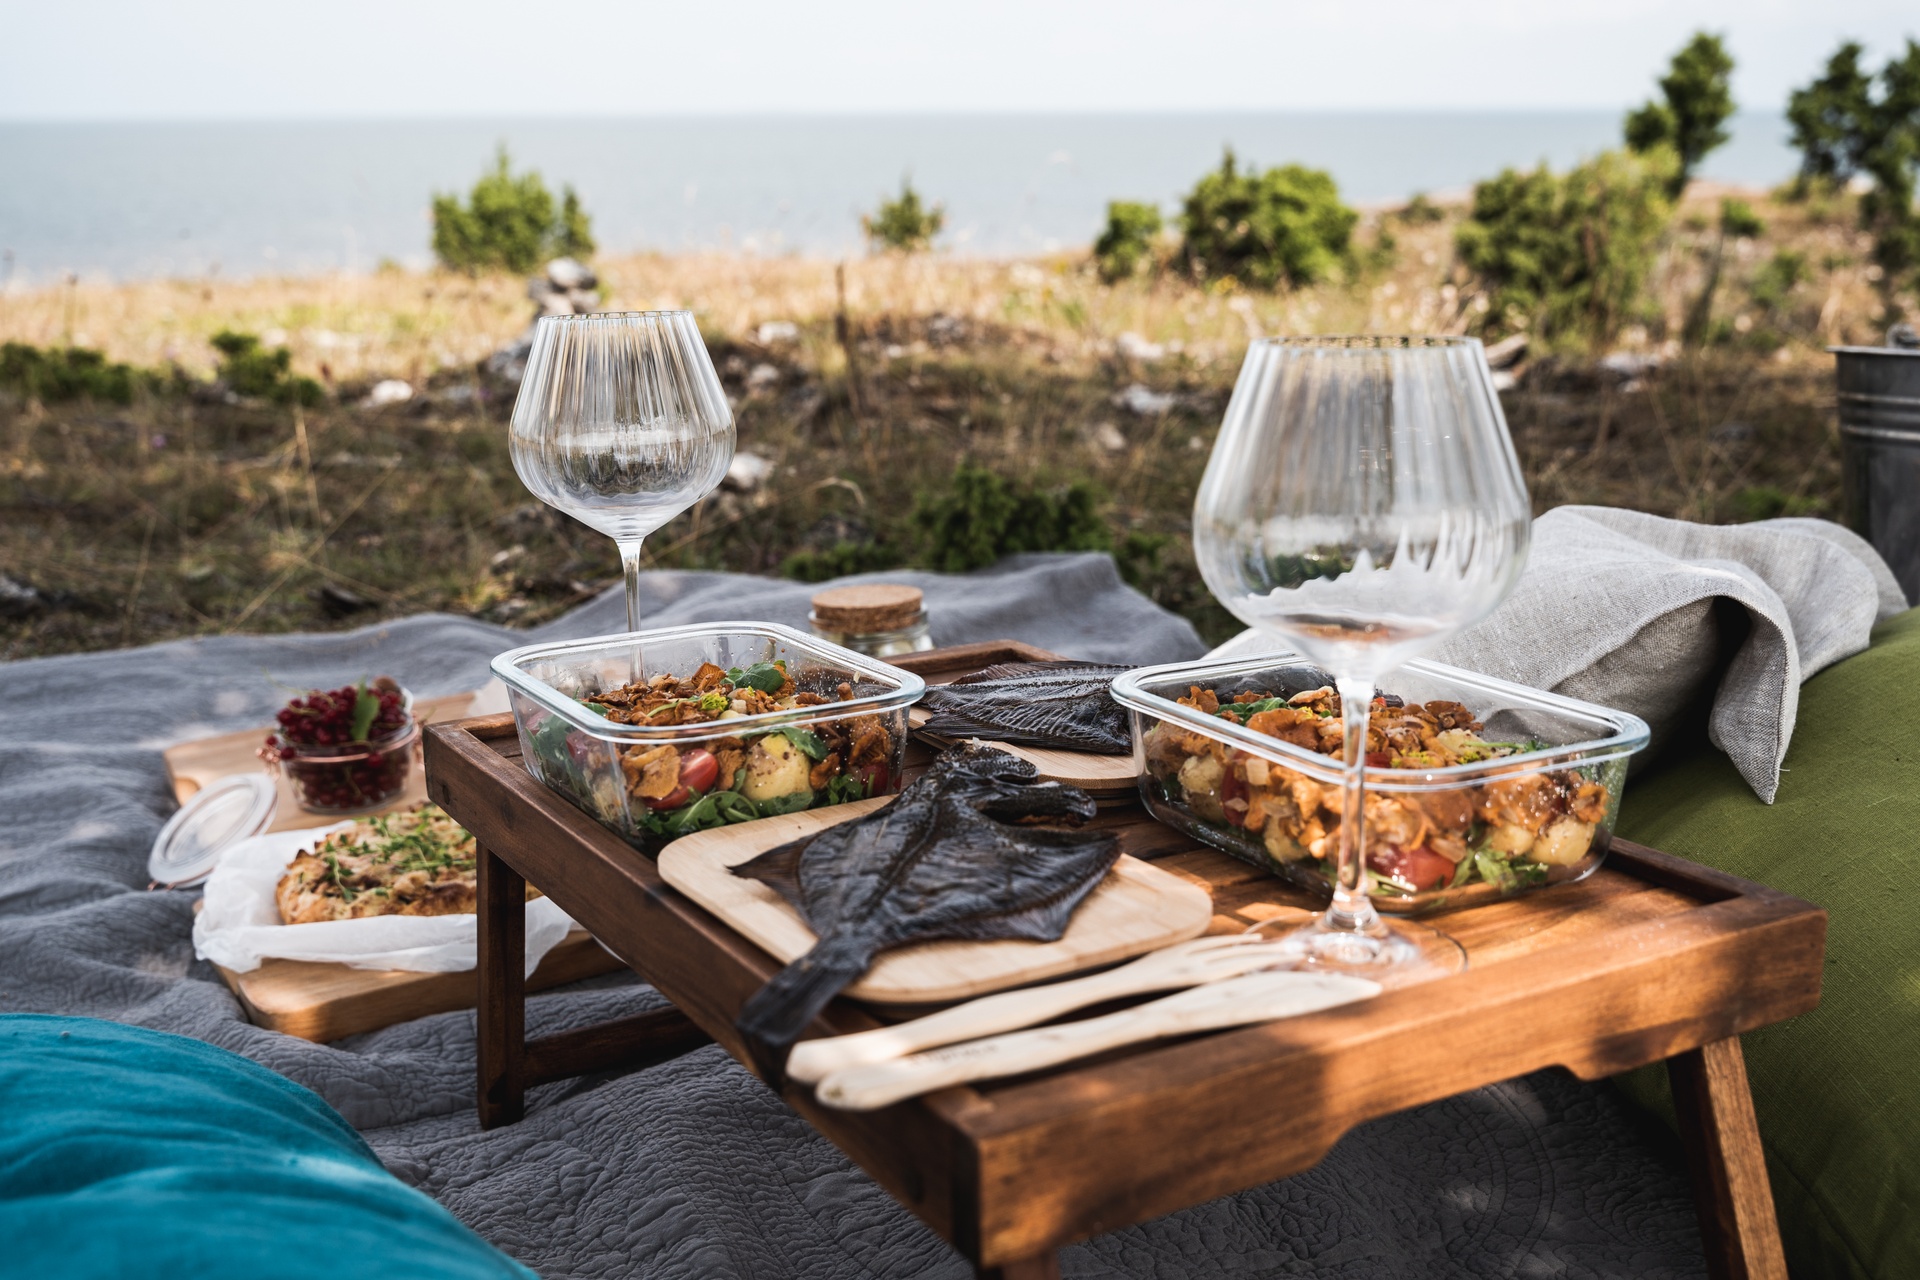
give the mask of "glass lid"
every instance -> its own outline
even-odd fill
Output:
[[[278,796],[274,781],[263,774],[239,774],[220,778],[194,795],[167,821],[156,838],[148,861],[152,888],[178,888],[196,885],[208,876],[224,853],[235,844],[264,831],[273,818]]]

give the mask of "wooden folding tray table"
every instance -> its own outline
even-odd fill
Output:
[[[1666,1060],[1713,1277],[1786,1277],[1738,1035],[1813,1009],[1819,997],[1826,913],[1805,901],[1618,839],[1605,865],[1588,880],[1438,918],[1470,956],[1467,972],[1308,1016],[1125,1051],[1026,1078],[949,1089],[869,1114],[822,1107],[809,1087],[786,1083],[783,1099],[989,1277],[1056,1277],[1061,1246],[1305,1170],[1356,1124],[1556,1064],[1587,1080]],[[487,1128],[519,1120],[527,1087],[715,1041],[752,1069],[734,1015],[780,963],[661,880],[654,863],[525,772],[511,717],[491,716],[428,727],[425,762],[431,797],[475,833],[479,844],[479,1118]],[[531,1041],[524,1039],[524,882],[531,880],[672,1002],[673,1008]],[[1154,822],[1139,805],[1121,805],[1095,820],[1120,832],[1123,850],[1210,888],[1219,932],[1313,905],[1279,881]],[[894,661],[937,682],[1001,661],[1051,656],[1023,645],[999,643],[938,650]],[[879,1025],[870,1010],[842,998],[811,1029],[834,1035]],[[1283,1096],[1290,1102],[1247,1125],[1247,1099]]]

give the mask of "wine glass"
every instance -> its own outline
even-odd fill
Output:
[[[1220,603],[1251,627],[1282,640],[1334,675],[1342,708],[1344,781],[1333,897],[1329,908],[1289,935],[1297,965],[1405,979],[1465,967],[1458,945],[1429,928],[1382,920],[1370,901],[1366,859],[1366,744],[1370,705],[1380,676],[1486,617],[1511,590],[1525,561],[1530,533],[1530,502],[1481,345],[1475,339],[1437,336],[1280,337],[1256,342],[1247,354],[1195,502],[1193,547],[1203,578]]]
[[[543,316],[539,318],[510,426],[511,458],[521,481],[542,501],[615,539],[623,565],[629,632],[641,630],[638,578],[644,538],[712,491],[728,471],[736,440],[733,415],[690,310]]]

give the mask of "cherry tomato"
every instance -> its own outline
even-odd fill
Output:
[[[566,750],[570,758],[575,764],[584,766],[592,764],[598,741],[590,735],[577,730],[569,730],[565,739]]]
[[[1237,825],[1242,824],[1248,812],[1249,787],[1245,779],[1237,774],[1231,762],[1226,767],[1221,786],[1221,801],[1229,820]]]
[[[1410,850],[1392,849],[1374,855],[1368,859],[1373,870],[1407,884],[1418,892],[1440,887],[1450,881],[1455,871],[1455,864],[1448,858],[1423,845]]]
[[[886,760],[874,760],[852,772],[852,776],[859,780],[866,786],[869,797],[885,794],[890,784],[890,773]]]
[[[673,810],[685,805],[691,800],[691,793],[688,787],[683,785],[676,787],[664,796],[657,798],[650,798],[643,800],[648,808],[657,811]]]
[[[683,787],[703,792],[712,789],[718,772],[717,758],[708,751],[695,748],[681,754],[679,766],[679,780]]]

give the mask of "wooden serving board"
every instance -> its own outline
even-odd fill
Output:
[[[953,1001],[1112,963],[1203,934],[1213,917],[1212,898],[1204,888],[1123,853],[1105,880],[1083,901],[1062,937],[1050,944],[1017,940],[929,942],[882,953],[865,976],[845,992],[852,998],[879,1003],[927,1004]],[[696,833],[672,842],[660,854],[657,867],[663,879],[785,964],[805,953],[817,940],[798,913],[768,885],[733,875],[730,868],[778,845],[875,810],[888,801],[878,798],[817,812],[809,811]]]
[[[314,1042],[326,1042],[436,1013],[474,1008],[477,1000],[477,970],[430,973],[358,969],[335,963],[267,959],[255,970],[242,974],[214,965],[254,1024]],[[541,990],[619,969],[623,965],[584,930],[575,930],[554,947],[526,982],[527,991]]]
[[[320,1043],[431,1014],[475,1007],[476,972],[430,973],[357,969],[342,964],[269,959],[251,972],[239,973],[214,965],[254,1024]],[[257,752],[270,728],[266,727],[181,743],[163,752],[177,800],[182,803],[219,777],[265,770]],[[584,930],[575,930],[552,949],[528,981],[528,990],[543,989],[618,969],[622,965]],[[506,710],[504,690],[495,682],[487,689],[415,701],[415,714],[425,724]],[[302,811],[286,775],[276,776],[278,800],[269,832],[327,825],[338,819]],[[427,799],[423,768],[412,768],[404,791],[379,813],[413,806]]]
[[[1042,779],[1076,786],[1096,796],[1130,795],[1135,791],[1140,770],[1132,755],[1108,755],[1033,747],[983,740],[982,744],[1025,759],[1036,766]],[[932,717],[930,712],[915,708],[909,711],[909,721],[916,735],[930,744],[940,747],[951,746],[962,740],[923,732],[922,727]]]

